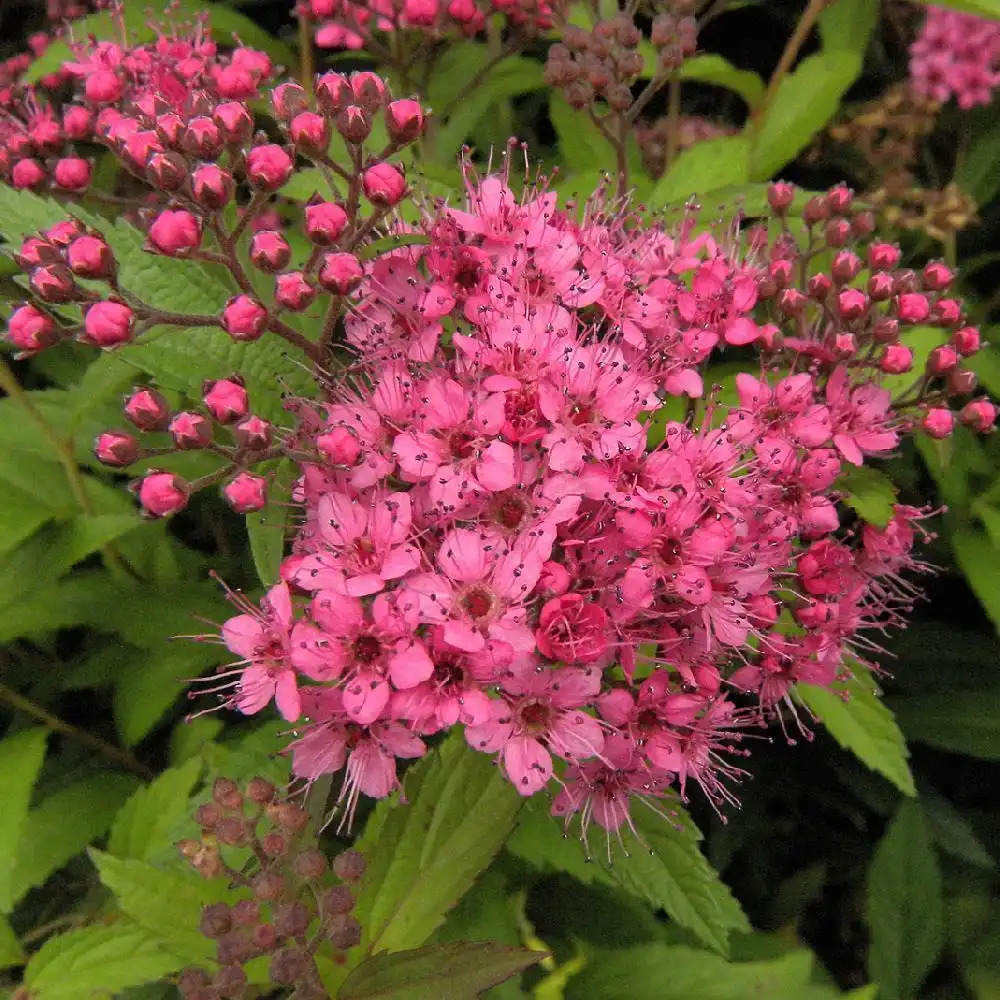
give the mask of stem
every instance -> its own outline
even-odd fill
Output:
[[[669,79],[668,88],[668,106],[665,163],[664,173],[667,173],[675,160],[678,152],[681,102],[681,84],[679,75],[675,72]]]
[[[775,98],[778,88],[796,60],[799,52],[823,9],[827,6],[829,0],[810,0],[788,41],[769,82],[764,98],[753,114],[753,120],[758,121],[762,119]]]
[[[299,52],[299,79],[302,86],[308,93],[313,83],[314,69],[312,39],[312,22],[303,4],[299,14],[298,34]]]
[[[153,778],[153,772],[144,765],[130,752],[105,741],[99,737],[56,716],[37,704],[0,683],[0,699],[15,709],[23,712],[35,718],[51,730],[76,740],[108,758],[124,766],[137,775],[147,780]]]

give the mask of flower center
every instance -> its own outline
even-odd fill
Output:
[[[465,430],[459,430],[451,434],[448,442],[450,451],[453,457],[459,459],[465,459],[473,457],[476,453],[475,442],[477,437]]]
[[[529,734],[536,735],[547,731],[551,720],[551,707],[546,703],[539,701],[529,701],[519,709],[518,716],[523,730]]]
[[[379,657],[381,653],[381,643],[376,637],[369,635],[362,635],[355,640],[352,646],[352,650],[355,660],[361,663],[368,665],[376,661]]]
[[[494,518],[497,523],[508,529],[515,529],[519,527],[525,516],[528,506],[526,500],[521,496],[511,492],[496,495],[493,507]]]
[[[490,613],[494,606],[494,595],[484,587],[472,587],[461,599],[461,606],[470,618],[477,620],[485,619]]]

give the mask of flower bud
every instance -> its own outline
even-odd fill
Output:
[[[275,953],[271,960],[269,968],[269,975],[271,982],[285,986],[291,986],[305,978],[314,964],[310,956],[302,948],[286,947]]]
[[[203,415],[195,412],[183,411],[174,416],[168,425],[168,431],[176,447],[181,450],[195,450],[207,447],[212,442],[212,427],[210,421]]]
[[[281,936],[293,938],[304,935],[312,920],[313,915],[311,910],[300,899],[278,905],[274,910],[274,923],[276,932]]]
[[[328,865],[325,855],[318,849],[312,848],[301,851],[295,860],[294,867],[297,875],[307,881],[312,881],[322,878],[326,873]]]
[[[348,216],[344,209],[335,202],[315,201],[305,205],[305,231],[309,240],[319,246],[332,246],[342,234],[348,223]]]
[[[260,907],[256,900],[248,899],[238,900],[232,908],[232,920],[234,925],[246,927],[256,925],[260,918]]]
[[[385,111],[385,122],[389,136],[395,143],[400,144],[412,142],[421,135],[424,127],[424,113],[418,101],[410,99],[403,99],[390,102]]]
[[[891,298],[893,291],[893,281],[889,274],[882,272],[877,272],[871,275],[867,283],[867,289],[869,297],[874,301],[879,302],[886,301]]]
[[[800,315],[805,308],[808,301],[805,295],[796,289],[790,288],[780,291],[777,302],[778,307],[782,314],[789,317]]]
[[[97,436],[94,446],[94,453],[96,457],[102,464],[115,468],[122,468],[132,464],[138,459],[140,452],[140,444],[137,438],[133,435],[123,431],[106,431]]]
[[[955,278],[953,273],[942,261],[931,261],[924,267],[921,278],[922,287],[929,291],[941,291],[947,288]]]
[[[349,105],[336,114],[335,125],[340,135],[349,142],[357,144],[363,142],[371,132],[371,118],[370,114],[357,105]]]
[[[22,270],[28,271],[35,267],[59,262],[62,256],[58,248],[49,239],[40,237],[29,237],[23,241],[20,251],[15,257],[15,261]]]
[[[951,345],[942,345],[932,350],[927,358],[926,369],[927,373],[934,376],[940,376],[947,375],[958,366],[959,358],[957,351]]]
[[[791,206],[795,195],[795,187],[790,183],[779,181],[769,185],[767,191],[767,199],[771,208],[776,214],[781,215]]]
[[[917,280],[915,272],[909,269],[903,269],[894,273],[894,289],[897,294],[914,293],[917,288]]]
[[[195,812],[195,819],[204,832],[209,832],[214,831],[223,817],[222,811],[216,803],[212,802],[209,802],[199,805]]]
[[[225,379],[207,380],[202,387],[202,402],[216,421],[222,424],[232,423],[246,416],[249,411],[248,394],[239,375]]]
[[[83,235],[75,239],[68,248],[66,256],[70,270],[78,276],[90,279],[106,279],[112,276],[115,270],[115,258],[109,246],[103,239],[89,235]]]
[[[11,314],[7,330],[7,337],[21,352],[34,353],[42,350],[57,342],[59,338],[59,330],[54,320],[46,313],[29,303],[18,308]]]
[[[170,410],[168,402],[162,394],[155,390],[147,388],[141,388],[133,391],[124,403],[123,410],[126,419],[139,429],[145,431],[164,431],[169,424],[170,416]]]
[[[358,71],[351,74],[350,81],[355,103],[371,113],[381,108],[387,95],[384,81],[376,74],[366,71]]]
[[[813,196],[806,203],[803,210],[803,219],[807,224],[812,225],[825,220],[829,217],[829,208],[825,200],[822,196]]]
[[[349,913],[355,905],[354,895],[346,885],[336,885],[327,891],[320,900],[323,913],[328,916],[338,914]]]
[[[886,347],[881,356],[879,364],[882,371],[891,374],[902,374],[911,370],[913,366],[913,353],[911,349],[901,344],[893,344]]]
[[[833,285],[831,278],[826,274],[822,272],[818,272],[810,277],[807,284],[807,290],[809,297],[815,301],[824,302],[831,290]]]
[[[869,303],[866,295],[858,289],[843,289],[839,294],[837,305],[839,315],[846,320],[853,320],[858,319],[864,315],[868,308]]]
[[[930,313],[930,308],[927,298],[922,294],[910,292],[899,295],[897,303],[897,312],[900,322],[911,324],[923,323],[928,317]]]
[[[859,238],[864,238],[869,236],[875,231],[876,225],[876,221],[873,212],[866,210],[855,213],[851,220],[851,231],[853,236]]]
[[[970,326],[958,330],[953,333],[951,339],[951,343],[963,357],[968,357],[977,353],[981,345],[981,339],[979,329]]]
[[[286,880],[279,872],[264,870],[255,875],[251,883],[254,896],[257,900],[268,902],[278,899],[284,894],[286,887]]]
[[[84,318],[84,332],[83,341],[93,346],[108,349],[116,347],[129,341],[132,337],[135,321],[134,314],[129,307],[121,303],[109,301],[95,303],[87,308]]]
[[[200,922],[200,931],[206,937],[213,940],[220,937],[231,929],[232,925],[231,915],[229,906],[224,901],[203,905]]]
[[[124,92],[124,83],[117,73],[109,69],[105,70],[100,69],[87,73],[85,77],[84,89],[86,100],[94,104],[111,104],[119,101]]]
[[[246,157],[246,172],[249,183],[257,189],[268,192],[274,192],[280,189],[288,180],[293,170],[293,162],[285,150],[276,144],[265,144],[252,148]]]
[[[86,159],[71,157],[67,157],[57,161],[53,174],[56,185],[64,190],[76,192],[84,189],[89,185],[92,174],[91,164]]]
[[[13,187],[19,190],[36,190],[45,184],[47,177],[44,167],[35,159],[26,158],[18,161],[14,166],[11,172],[11,182]]]
[[[898,265],[901,256],[899,248],[893,245],[884,243],[875,243],[868,247],[867,253],[868,267],[874,271],[890,271]]]
[[[952,434],[955,422],[954,415],[951,410],[944,408],[931,408],[923,417],[920,424],[921,429],[929,436],[936,439],[946,438]]]
[[[263,450],[271,444],[272,436],[272,427],[271,423],[256,415],[251,415],[238,422],[232,431],[237,444],[244,449],[254,451]]]
[[[71,105],[65,109],[63,113],[62,126],[67,138],[72,141],[82,141],[90,139],[93,133],[94,117],[90,109],[77,105]]]
[[[251,940],[256,949],[260,952],[266,953],[273,950],[277,941],[277,934],[272,923],[263,923],[253,928],[251,936]]]
[[[180,115],[173,112],[168,112],[155,117],[155,131],[160,140],[167,145],[175,148],[180,146],[187,126],[185,120]]]
[[[846,359],[854,356],[857,351],[857,342],[854,334],[846,332],[838,332],[834,338],[834,349],[842,358]]]
[[[848,241],[851,234],[851,227],[847,220],[840,218],[829,220],[824,229],[824,237],[828,246],[833,247],[843,247]]]
[[[300,270],[277,275],[275,285],[275,301],[280,307],[294,311],[300,311],[306,308],[315,300],[317,292],[315,288]]]
[[[189,212],[182,210],[164,210],[156,217],[149,229],[149,241],[160,253],[170,256],[183,256],[200,245],[202,235],[200,221]]]
[[[308,155],[320,155],[325,154],[329,146],[331,132],[328,119],[322,115],[309,111],[302,111],[292,119],[289,129],[289,133],[297,149]]]
[[[363,277],[363,269],[357,258],[353,255],[345,253],[327,253],[323,258],[318,277],[319,284],[325,289],[340,295],[346,295],[360,284]]]
[[[960,302],[954,299],[943,298],[936,301],[931,307],[930,320],[934,324],[947,327],[957,325],[962,319],[962,307]]]
[[[975,391],[978,385],[978,377],[976,373],[968,369],[961,369],[957,368],[948,375],[948,392],[954,395],[968,395]]]
[[[331,115],[336,116],[344,107],[353,102],[353,94],[349,82],[342,74],[334,72],[327,72],[317,79],[315,85],[315,91],[318,103],[322,110]]]
[[[190,120],[181,138],[181,147],[190,154],[202,160],[213,160],[221,153],[224,143],[224,137],[220,128],[213,119],[204,115],[194,117]]]
[[[364,874],[367,868],[366,858],[360,852],[353,850],[347,850],[336,857],[333,863],[333,869],[335,873],[342,881],[351,882],[359,880]]]
[[[835,215],[846,215],[852,207],[854,194],[846,185],[839,185],[830,189],[826,195],[826,203],[831,213]]]
[[[362,936],[361,924],[353,917],[346,914],[334,915],[327,923],[327,937],[333,947],[339,950],[347,950],[356,946],[360,943]]]
[[[213,978],[211,997],[217,996],[237,1000],[246,995],[248,982],[247,975],[243,968],[237,964],[231,964],[220,967]]]
[[[967,403],[960,412],[959,419],[962,424],[980,433],[985,433],[992,430],[997,417],[997,407],[987,399],[979,399]]]
[[[831,266],[831,274],[838,283],[846,284],[854,280],[862,269],[862,262],[856,254],[848,251],[840,251],[834,256]]]
[[[362,185],[366,198],[376,206],[392,207],[398,204],[406,192],[406,183],[402,174],[398,169],[387,163],[379,163],[365,170],[362,176]]]
[[[270,858],[278,858],[285,854],[288,848],[288,840],[283,834],[276,831],[272,831],[265,835],[261,841],[261,848],[263,853]],[[249,510],[241,510],[242,513],[254,512],[260,509],[263,505],[262,503],[260,507],[251,506]]]
[[[780,258],[770,262],[768,273],[769,277],[774,281],[775,285],[778,289],[783,289],[790,285],[794,275],[794,266],[792,261],[784,258]]]
[[[140,482],[137,489],[139,502],[146,513],[154,517],[164,517],[177,513],[187,505],[189,494],[188,484],[181,478],[169,472],[149,472]]]
[[[298,113],[308,108],[309,100],[307,93],[299,84],[291,82],[281,84],[274,88],[271,94],[271,102],[275,117],[279,121],[286,122],[290,120]]]
[[[883,317],[876,321],[872,329],[873,340],[877,343],[883,344],[890,343],[895,343],[899,338],[899,324],[897,320],[891,318]]]
[[[152,185],[164,191],[171,192],[180,190],[188,179],[188,168],[187,163],[183,156],[175,152],[154,152],[146,163],[145,172],[146,176]]]
[[[59,304],[69,302],[77,298],[80,291],[74,280],[72,272],[65,264],[55,263],[38,267],[32,270],[29,279],[29,285],[36,295],[44,302]]]
[[[243,471],[223,487],[223,495],[228,504],[237,512],[244,514],[260,511],[266,506],[268,495],[268,485],[266,479]]]
[[[288,263],[291,257],[291,247],[283,235],[275,230],[265,230],[255,233],[251,240],[249,250],[249,257],[254,266],[263,271],[270,273],[274,273],[283,269]]]
[[[234,189],[234,184],[231,174],[214,164],[206,164],[195,169],[191,176],[191,191],[194,201],[203,208],[214,210],[221,208],[231,199]]]
[[[273,783],[261,777],[257,776],[250,780],[246,788],[246,797],[252,802],[259,804],[266,804],[273,801],[276,793],[276,789]]]
[[[253,119],[246,105],[237,101],[230,101],[218,105],[213,112],[213,119],[219,128],[222,136],[227,143],[233,145],[245,145],[250,139],[253,132]]]
[[[245,293],[230,298],[223,312],[221,320],[223,328],[236,341],[253,341],[259,339],[265,331],[268,320],[267,309],[258,301]]]

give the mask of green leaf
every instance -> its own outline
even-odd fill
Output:
[[[481,992],[515,975],[546,957],[545,953],[507,947],[490,943],[457,943],[429,947],[390,954],[383,953],[370,957],[352,971],[337,994],[338,1000],[424,1000],[430,997],[440,1000],[476,1000]]]
[[[949,939],[964,981],[975,1000],[995,1000],[1000,994],[1000,938],[995,931],[1000,925],[1000,902],[984,884],[980,890],[960,896],[949,898],[947,927]]]
[[[953,177],[958,187],[978,205],[984,205],[992,200],[1000,191],[1000,176],[995,168],[1000,148],[1000,117],[994,107],[963,115],[963,123],[968,121],[968,127],[962,129]]]
[[[200,757],[193,757],[177,767],[165,770],[148,785],[137,790],[116,815],[107,846],[108,853],[120,858],[148,860],[172,845],[168,839],[171,828],[187,814],[191,792],[201,773],[202,761]]]
[[[917,0],[917,2],[927,5],[939,6],[992,19],[1000,19],[1000,0]]]
[[[120,909],[157,939],[167,951],[193,964],[212,963],[216,952],[215,944],[201,933],[199,926],[202,909],[207,904],[232,898],[225,879],[208,880],[194,872],[162,869],[136,859],[120,859],[92,848],[89,853],[98,871],[101,881],[114,895]]]
[[[673,921],[690,931],[703,943],[719,954],[727,954],[729,933],[733,931],[750,931],[750,926],[738,903],[698,847],[702,835],[690,817],[678,806],[670,805],[668,819],[644,809],[635,811],[633,822],[648,847],[634,843],[628,857],[616,857],[611,864],[603,855],[599,859],[601,864],[624,890],[665,910]]]
[[[1000,631],[1000,547],[996,546],[983,531],[960,525],[951,533],[951,543],[957,562],[967,581],[997,630]]]
[[[795,70],[780,83],[773,102],[754,131],[754,124],[749,125],[753,146],[750,156],[750,175],[753,180],[767,180],[797,156],[836,114],[843,94],[859,75],[862,63],[856,54],[844,51],[818,53],[804,58]]]
[[[903,696],[893,699],[892,705],[898,720],[908,738],[939,748],[987,760],[1000,760],[1000,688],[985,691],[965,690],[951,690],[945,693],[931,693]]]
[[[868,969],[871,977],[879,983],[881,1000],[904,1000],[916,996],[924,978],[937,962],[943,945],[944,924],[941,875],[922,808],[917,801],[904,801],[878,844],[868,873],[866,917],[871,936],[868,957]]]
[[[657,183],[647,200],[649,205],[655,208],[686,200],[693,195],[700,196],[731,185],[740,185],[749,181],[749,166],[750,142],[744,135],[707,140],[699,143],[681,153],[668,171]]]
[[[835,484],[835,489],[842,491],[842,501],[854,510],[858,515],[871,524],[884,528],[891,519],[896,501],[896,489],[891,479],[881,471],[866,465],[859,466],[845,465]]]
[[[12,889],[15,901],[23,897],[28,890],[44,883],[49,876],[108,830],[116,813],[136,787],[136,780],[126,775],[105,773],[88,777],[48,796],[29,812],[17,855],[17,862]]]
[[[6,917],[0,915],[0,970],[24,964],[26,960],[26,955]]]
[[[756,107],[764,96],[765,86],[759,75],[751,71],[738,69],[721,56],[712,53],[698,55],[683,62],[679,74],[681,80],[688,80],[717,85],[739,94],[751,109]]]
[[[863,58],[879,18],[880,6],[878,0],[837,0],[837,2],[826,6],[819,16],[818,25],[824,51],[829,52],[846,51]]]
[[[570,980],[565,991],[565,1000],[717,1000],[747,1000],[751,998],[792,998],[804,1000],[812,972],[813,958],[808,951],[800,950],[766,961],[730,963],[709,952],[657,943],[652,943],[630,948],[599,952],[591,955],[581,973]]]
[[[985,870],[995,870],[996,863],[964,816],[942,795],[927,787],[921,787],[920,796],[931,835],[940,850],[966,863]]]
[[[914,796],[916,791],[909,765],[905,739],[892,713],[876,694],[871,685],[855,676],[845,683],[835,685],[833,690],[807,684],[796,685],[796,692],[806,706],[823,724],[839,745],[853,754],[871,769],[881,774],[908,796]]]
[[[130,920],[121,920],[113,924],[88,927],[49,938],[29,962],[25,974],[25,986],[29,989],[34,1000],[90,1000],[99,995],[114,995],[126,988],[152,982],[181,968],[186,964],[182,959],[165,951],[151,934]]]
[[[38,727],[23,731],[0,741],[0,800],[3,804],[0,814],[0,913],[9,913],[17,899],[16,891],[18,850],[26,828],[32,791],[45,756],[47,730]]]
[[[406,804],[388,800],[378,804],[356,848],[366,855],[370,866],[358,895],[355,915],[365,930],[363,945],[371,952],[404,950],[422,945],[498,851],[514,825],[522,799],[487,756],[472,751],[456,733],[406,775]]]

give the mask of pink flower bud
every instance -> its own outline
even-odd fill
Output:
[[[330,464],[350,468],[355,466],[362,455],[363,449],[355,434],[345,427],[335,427],[330,430],[317,436],[315,443],[320,453]]]
[[[111,70],[97,70],[92,72],[88,72],[85,78],[84,91],[87,101],[94,104],[110,104],[116,102],[124,95],[124,84],[118,74]]]
[[[247,179],[251,185],[261,190],[271,192],[277,191],[288,181],[293,169],[293,162],[285,150],[276,144],[265,144],[252,148],[247,156]]]
[[[930,314],[930,306],[926,297],[918,293],[909,292],[899,295],[897,306],[897,314],[901,323],[916,324],[924,322]]]
[[[537,588],[541,594],[557,597],[567,593],[572,582],[572,578],[568,570],[558,562],[548,561],[543,564],[541,574],[538,581]]]
[[[371,131],[371,115],[358,105],[348,105],[337,114],[335,121],[336,127],[341,136],[346,140],[353,143],[361,143],[367,138]]]
[[[275,283],[275,301],[280,307],[293,311],[300,311],[308,307],[316,297],[317,291],[302,272],[296,271],[277,275]]]
[[[774,282],[778,289],[782,289],[789,286],[794,276],[794,266],[793,262],[787,259],[782,258],[771,261],[768,271],[769,276]]]
[[[63,114],[63,129],[68,139],[72,141],[83,141],[91,138],[93,132],[94,120],[93,112],[86,108],[78,105],[74,105],[66,108]]]
[[[214,82],[220,96],[226,99],[241,101],[257,96],[258,90],[258,78],[248,70],[238,65],[233,64],[226,67],[214,67],[213,75]]]
[[[935,302],[931,308],[930,321],[937,325],[948,327],[957,325],[962,319],[962,307],[960,302],[954,299],[942,298]]]
[[[897,320],[889,318],[883,317],[876,321],[872,329],[873,338],[875,342],[881,344],[894,343],[899,340],[899,325]]]
[[[129,341],[132,337],[135,319],[131,309],[122,303],[106,301],[95,303],[87,308],[84,318],[84,332],[83,341],[91,345],[104,349],[111,349]]]
[[[290,123],[289,133],[296,147],[305,154],[320,155],[325,154],[329,146],[331,134],[329,120],[322,115],[309,111],[303,111],[296,115]]]
[[[174,147],[179,147],[187,127],[185,120],[179,115],[173,112],[157,115],[155,122],[155,131],[162,142]]]
[[[246,472],[242,472],[224,486],[223,493],[225,499],[236,512],[245,514],[260,511],[266,506],[268,493],[267,482],[265,478]]]
[[[203,403],[216,421],[223,424],[229,424],[246,416],[249,411],[248,394],[239,376],[233,376],[227,379],[209,380],[204,383],[202,399]]]
[[[917,287],[917,278],[915,272],[909,269],[903,269],[894,273],[894,289],[897,295],[916,292]]]
[[[962,356],[967,357],[974,355],[980,349],[981,343],[981,338],[979,330],[975,327],[969,326],[956,331],[952,334],[951,343]]]
[[[880,359],[880,367],[882,371],[891,374],[902,374],[911,370],[913,366],[913,353],[911,349],[901,344],[893,344],[886,347]]]
[[[149,242],[160,252],[169,256],[183,256],[200,245],[202,235],[200,221],[189,212],[182,210],[164,210],[156,217],[149,229]]]
[[[876,220],[873,212],[867,210],[856,213],[851,220],[851,231],[853,236],[859,238],[865,238],[874,233],[876,226]]]
[[[978,385],[978,377],[976,373],[968,369],[961,369],[957,368],[948,374],[948,390],[950,394],[957,395],[968,395],[975,391]]]
[[[18,308],[12,313],[8,324],[7,337],[21,352],[34,353],[44,349],[57,342],[59,335],[58,327],[50,316],[33,305],[28,304]]]
[[[56,223],[44,232],[43,236],[52,243],[61,247],[68,247],[78,236],[83,234],[84,230],[80,223],[72,219],[66,219]]]
[[[346,227],[348,220],[347,214],[341,206],[332,202],[320,202],[308,203],[305,208],[305,228],[306,234],[310,241],[319,246],[330,246],[334,244],[343,232]]]
[[[829,221],[824,229],[824,237],[828,246],[833,247],[842,247],[847,243],[851,235],[851,228],[850,223],[840,217]]]
[[[391,102],[387,107],[385,113],[385,120],[388,133],[391,139],[398,144],[411,142],[420,136],[424,128],[424,113],[419,103],[411,99],[402,99]]]
[[[18,161],[14,166],[11,172],[11,181],[14,188],[21,190],[34,190],[39,188],[45,183],[47,176],[44,168],[36,159],[25,158]]]
[[[334,72],[327,72],[317,79],[315,85],[315,93],[320,107],[327,113],[336,116],[344,107],[353,102],[353,94],[349,82],[342,74]]]
[[[83,235],[76,238],[68,247],[66,256],[70,270],[78,276],[90,279],[107,279],[115,272],[115,258],[108,244],[102,239],[89,235]]]
[[[253,341],[259,339],[265,331],[268,319],[267,311],[261,303],[249,295],[240,294],[229,300],[222,314],[222,326],[233,339],[239,341]]]
[[[777,302],[779,310],[786,316],[795,316],[800,315],[808,303],[806,296],[796,289],[790,288],[780,292]]]
[[[378,110],[384,103],[386,96],[385,82],[375,74],[367,71],[360,71],[351,73],[350,81],[355,103],[370,112]]]
[[[387,163],[379,163],[365,170],[362,176],[362,185],[365,195],[373,204],[378,206],[393,207],[400,202],[406,191],[406,183],[401,171]]]
[[[187,152],[203,160],[212,160],[220,154],[224,144],[224,137],[220,128],[212,118],[203,115],[192,118],[188,124],[181,139],[181,146]]]
[[[986,433],[992,429],[996,420],[998,412],[997,407],[987,399],[979,399],[967,403],[960,412],[959,419],[962,424],[980,433]]]
[[[147,431],[163,431],[168,427],[170,419],[170,407],[164,396],[157,391],[149,388],[140,388],[134,390],[124,403],[123,410],[126,419],[140,430]]]
[[[298,113],[308,108],[309,99],[305,90],[298,83],[283,83],[274,88],[271,94],[271,102],[275,116],[279,121],[286,122],[290,120]]]
[[[233,65],[248,71],[256,80],[272,75],[273,67],[270,57],[264,51],[242,46],[234,49],[231,57]]]
[[[838,283],[847,283],[853,281],[858,275],[863,267],[862,262],[857,255],[849,251],[840,251],[834,256],[831,266],[831,274]]]
[[[191,190],[193,199],[205,209],[216,210],[222,207],[231,199],[234,189],[233,179],[230,173],[214,164],[206,164],[195,169],[191,176]]]
[[[821,302],[825,301],[832,288],[833,283],[830,277],[822,272],[818,272],[810,277],[807,284],[807,290],[809,298]]]
[[[818,196],[813,196],[806,203],[803,209],[803,219],[807,224],[812,225],[825,220],[829,218],[829,208],[824,197]]]
[[[64,158],[57,161],[54,172],[54,179],[57,186],[68,191],[81,191],[89,185],[92,173],[90,163],[86,160],[79,158]]]
[[[885,243],[870,244],[867,251],[868,265],[874,271],[890,271],[898,265],[901,254],[899,248],[893,245]]]
[[[854,356],[857,351],[857,342],[854,334],[846,332],[838,332],[834,338],[834,350],[843,358],[849,358]]]
[[[249,141],[253,132],[253,119],[246,105],[241,102],[229,101],[218,105],[213,112],[213,118],[220,130],[226,142],[233,145],[243,145]]]
[[[149,515],[155,517],[164,517],[177,513],[187,505],[190,488],[184,480],[169,472],[153,471],[146,474],[137,487],[138,499],[144,511]]]
[[[15,260],[22,270],[29,271],[34,268],[45,264],[58,263],[62,258],[59,250],[48,238],[30,237],[23,242],[19,253],[15,256]]]
[[[953,273],[942,261],[932,261],[925,266],[922,273],[922,287],[929,291],[941,291],[947,288],[955,278]]]
[[[887,301],[893,295],[893,281],[890,275],[882,272],[877,272],[872,274],[867,283],[867,290],[870,298],[874,301],[878,302]]]
[[[355,256],[345,253],[327,253],[323,258],[318,278],[319,284],[325,289],[340,295],[345,295],[357,287],[363,277],[363,270],[361,264]]]
[[[846,215],[850,210],[853,203],[853,193],[849,188],[844,185],[839,185],[830,189],[826,196],[826,202],[832,214],[839,215]]]
[[[254,266],[263,271],[273,273],[283,269],[288,263],[291,257],[291,248],[284,236],[279,232],[272,230],[264,230],[254,234],[251,240],[249,250],[249,257]]]
[[[189,411],[182,411],[174,416],[168,425],[168,431],[176,447],[181,450],[192,450],[206,448],[212,442],[212,427],[210,421],[202,414]]]
[[[926,368],[927,373],[934,376],[945,376],[957,367],[959,360],[958,354],[954,348],[948,345],[944,345],[933,349],[927,359]]]
[[[929,436],[936,439],[946,438],[952,434],[955,422],[954,415],[951,410],[944,408],[932,408],[926,412],[920,423],[921,429]]]
[[[233,432],[233,436],[239,446],[244,449],[254,451],[263,450],[270,445],[272,438],[272,427],[271,423],[256,415],[249,415],[235,425]]]
[[[57,263],[38,267],[32,270],[29,277],[29,285],[36,295],[43,301],[50,303],[66,303],[78,297],[79,290],[74,281],[72,272],[63,264]]]
[[[779,215],[783,214],[792,204],[795,194],[795,186],[781,181],[769,184],[767,192],[767,200],[772,210]]]
[[[145,173],[151,184],[161,190],[171,192],[180,190],[188,179],[188,170],[187,161],[180,154],[173,152],[153,152],[146,164]]]
[[[94,454],[101,463],[113,468],[122,468],[132,464],[137,460],[140,454],[140,443],[134,435],[123,431],[107,431],[102,433],[96,438],[94,446]]]
[[[858,319],[864,315],[868,308],[869,303],[866,295],[860,289],[843,289],[838,296],[838,311],[840,316],[846,320]]]

